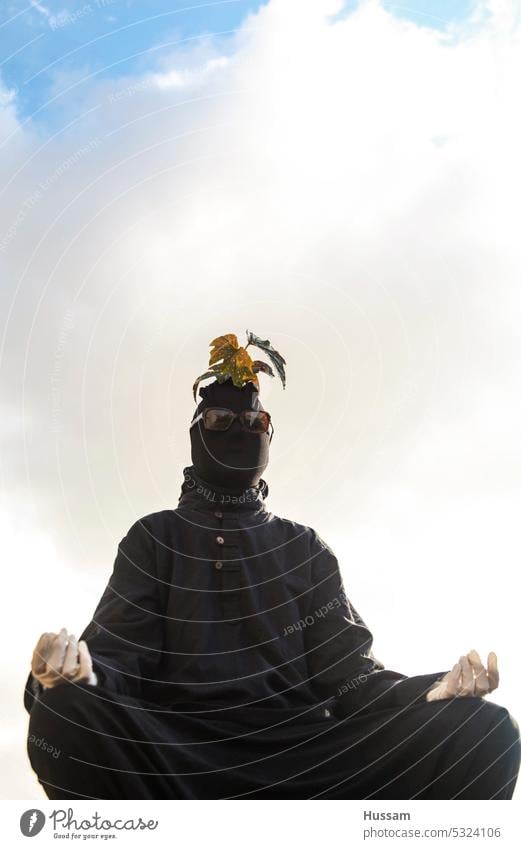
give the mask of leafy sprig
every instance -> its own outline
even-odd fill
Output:
[[[258,373],[263,372],[274,378],[275,374],[272,368],[267,362],[260,360],[253,360],[246,349],[251,345],[259,348],[268,356],[281,380],[284,390],[286,382],[285,367],[286,362],[279,352],[272,346],[269,340],[264,340],[247,330],[247,343],[245,347],[240,346],[236,335],[231,333],[217,337],[210,342],[211,349],[208,370],[197,378],[193,385],[193,395],[195,401],[198,384],[203,380],[212,376],[220,383],[231,378],[234,385],[241,389],[249,380],[259,389]]]

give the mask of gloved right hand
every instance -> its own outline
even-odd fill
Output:
[[[434,683],[426,695],[426,701],[432,701],[456,697],[483,697],[497,688],[499,683],[499,677],[497,655],[493,652],[489,652],[487,659],[487,667],[486,670],[477,651],[473,649],[466,655],[460,656],[459,662],[439,681]]]
[[[97,685],[97,677],[92,667],[92,660],[86,642],[82,640],[78,642],[73,634],[69,634],[66,628],[62,628],[59,633],[47,632],[42,634],[35,647],[32,658],[31,671],[34,677],[46,688],[54,687],[62,683],[71,682],[80,682]]]

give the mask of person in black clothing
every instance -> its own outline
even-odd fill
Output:
[[[387,668],[372,653],[372,634],[346,594],[335,554],[314,529],[267,511],[268,485],[262,476],[268,464],[271,420],[260,401],[257,387],[250,381],[240,388],[228,380],[204,387],[190,427],[192,464],[185,468],[178,507],[149,514],[136,521],[121,540],[109,582],[80,641],[66,631],[43,635],[36,647],[24,695],[25,708],[30,712],[28,756],[48,798],[135,799],[299,798],[384,799],[511,799],[520,763],[519,725],[506,708],[483,698],[498,684],[496,656],[490,653],[486,670],[475,652],[463,655],[453,669],[409,677]],[[33,742],[43,739],[61,751],[57,759]],[[404,610],[397,626],[407,628]]]

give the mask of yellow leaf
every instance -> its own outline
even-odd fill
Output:
[[[235,334],[226,334],[216,338],[210,343],[212,350],[210,355],[209,366],[221,382],[230,377],[234,385],[240,388],[248,381],[252,382],[259,388],[258,379],[253,369],[253,361],[245,348],[239,345]]]
[[[209,365],[212,365],[221,359],[226,360],[234,356],[239,348],[237,337],[235,334],[226,334],[215,339],[209,344],[214,347],[210,354]]]

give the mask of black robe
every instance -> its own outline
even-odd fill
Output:
[[[487,798],[512,793],[519,764],[518,726],[506,709],[477,697],[426,703],[424,694],[448,669],[412,677],[387,669],[372,653],[372,634],[345,593],[336,556],[314,529],[270,513],[264,504],[269,489],[264,479],[237,499],[206,488],[192,466],[187,466],[178,507],[150,514],[135,522],[120,543],[109,583],[81,639],[87,640],[99,685],[66,684],[46,691],[29,675],[23,701],[32,718],[30,732],[60,749],[60,758],[45,757],[38,745],[28,744],[29,758],[50,798],[311,798],[453,798]],[[492,756],[504,757],[493,775],[472,781],[468,789],[460,782]],[[496,729],[472,760],[468,756],[468,733],[474,740],[484,727]],[[458,754],[467,760],[457,768],[452,763]]]

